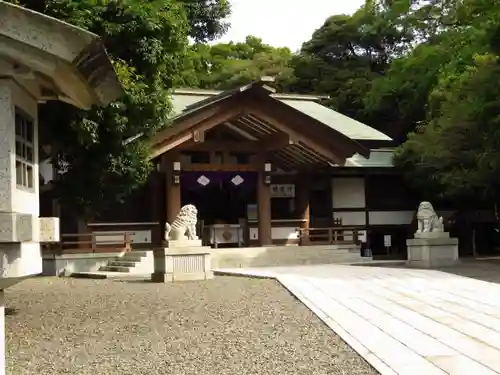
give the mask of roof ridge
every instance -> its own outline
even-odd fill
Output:
[[[228,91],[233,91],[231,90],[225,90],[227,91],[219,90],[204,89],[188,88],[181,88],[177,89],[174,89],[172,94],[175,95],[200,96],[216,96]],[[306,94],[284,93],[272,93],[270,96],[277,99],[296,100],[312,101],[316,101],[329,98],[329,96]],[[240,87],[235,90],[241,89]]]

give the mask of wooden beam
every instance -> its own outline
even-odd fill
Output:
[[[266,151],[266,152],[280,149],[289,145],[292,145],[298,142],[290,134],[279,132],[267,137],[261,141],[260,149]]]
[[[338,154],[344,156],[350,156],[357,152],[365,157],[369,157],[369,150],[358,142],[352,139],[338,131],[324,124],[302,112],[291,107],[284,103],[269,96],[264,96],[260,95],[259,98],[255,98],[250,99],[248,104],[258,108],[261,111],[272,115],[290,128],[311,139],[319,139],[326,140],[325,144],[333,144],[329,147],[334,147],[338,150]]]
[[[305,136],[300,134],[294,130],[288,127],[270,115],[266,113],[256,106],[249,107],[251,113],[265,121],[278,130],[284,133],[287,133],[295,140],[302,143],[327,159],[333,163],[341,165],[344,163],[345,159],[338,156],[325,147]]]
[[[217,151],[242,152],[249,153],[256,153],[262,151],[267,152],[277,150],[288,145],[294,144],[296,141],[287,134],[281,133],[276,133],[261,140],[251,141],[241,141],[223,140],[215,139],[202,142],[195,142],[194,138],[189,141],[179,145],[179,149],[194,151],[206,151],[204,152]]]
[[[213,140],[207,140],[202,143],[187,142],[178,147],[183,150],[198,151],[204,151],[206,152],[215,151],[246,152],[251,153],[256,153],[259,149],[259,141],[247,141]]]
[[[241,101],[236,98],[227,98],[227,99],[216,102],[190,114],[186,114],[175,119],[174,120],[171,126],[157,133],[153,138],[152,145],[162,142],[164,139],[168,139],[182,132],[184,132],[206,120],[229,110],[237,108],[241,108]]]
[[[193,142],[197,143],[201,143],[205,141],[205,131],[196,129],[192,131],[194,132],[193,133],[192,136]]]
[[[169,138],[157,139],[155,144],[153,142],[152,151],[149,158],[154,158],[171,150],[192,139],[195,131],[200,132],[197,134],[203,133],[214,127],[223,123],[240,115],[242,108],[234,107],[223,111],[192,125],[193,129],[189,128],[185,131],[177,134]]]
[[[237,172],[235,171],[242,172],[254,172],[260,170],[259,166],[255,164],[193,164],[182,167],[182,171],[187,172],[191,171],[200,172],[214,171]]]

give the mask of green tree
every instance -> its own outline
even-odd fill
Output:
[[[182,83],[182,73],[187,56],[188,36],[198,40],[209,40],[221,34],[226,26],[222,19],[230,11],[226,0],[213,1],[139,0],[44,0],[21,0],[22,5],[87,29],[101,36],[114,62],[119,76],[124,86],[126,94],[122,100],[115,102],[104,108],[93,108],[88,111],[79,110],[59,102],[49,103],[41,108],[40,122],[44,122],[42,141],[50,145],[53,164],[65,171],[55,183],[56,194],[66,207],[81,215],[92,216],[114,203],[123,199],[133,190],[146,181],[150,171],[147,146],[148,136],[167,124],[170,112],[169,89]],[[125,140],[138,134],[144,135],[130,143]]]
[[[245,42],[238,42],[220,43],[210,46],[205,44],[197,43],[190,47],[190,58],[185,72],[184,81],[186,86],[209,89],[229,89],[240,86],[263,76],[275,76],[277,89],[284,89],[293,75],[293,71],[289,64],[292,57],[291,51],[287,48],[274,47],[263,43],[261,39],[253,36],[247,36]]]
[[[500,68],[498,50],[498,27],[500,19],[500,12],[496,8],[482,0],[470,0],[454,10],[457,23],[452,31],[441,33],[441,55],[447,54],[453,56],[432,73],[435,77],[420,111],[426,114],[417,130],[409,135],[408,139],[399,149],[396,156],[396,163],[404,172],[413,185],[419,186],[429,197],[436,196],[453,199],[458,208],[466,203],[486,202],[497,206],[499,201],[500,145],[500,90],[496,83],[500,76]],[[449,49],[453,41],[460,41],[454,49]]]
[[[349,116],[359,119],[364,121],[364,97],[370,89],[372,82],[384,73],[391,60],[402,53],[408,46],[409,35],[406,29],[395,23],[395,19],[381,4],[368,3],[353,15],[336,15],[329,17],[321,27],[315,31],[310,41],[304,43],[299,55],[293,58],[291,64],[294,69],[295,80],[290,83],[290,91],[305,93],[314,93],[328,95],[330,99],[325,104]]]

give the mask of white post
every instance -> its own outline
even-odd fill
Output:
[[[4,375],[6,374],[5,363],[5,308],[4,291],[0,289],[0,375]]]

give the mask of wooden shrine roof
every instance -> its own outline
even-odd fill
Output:
[[[205,131],[215,126],[224,125],[240,135],[244,139],[250,141],[265,141],[280,134],[287,134],[294,140],[273,151],[273,156],[285,167],[293,168],[317,165],[326,166],[343,165],[346,159],[357,153],[365,157],[369,157],[370,151],[357,141],[366,140],[391,141],[389,137],[366,125],[342,115],[317,103],[319,97],[275,94],[273,89],[262,79],[236,89],[222,92],[194,90],[178,90],[173,94],[174,116],[171,126],[159,132],[152,140],[152,159],[188,141],[193,141],[193,132],[197,129]]]

